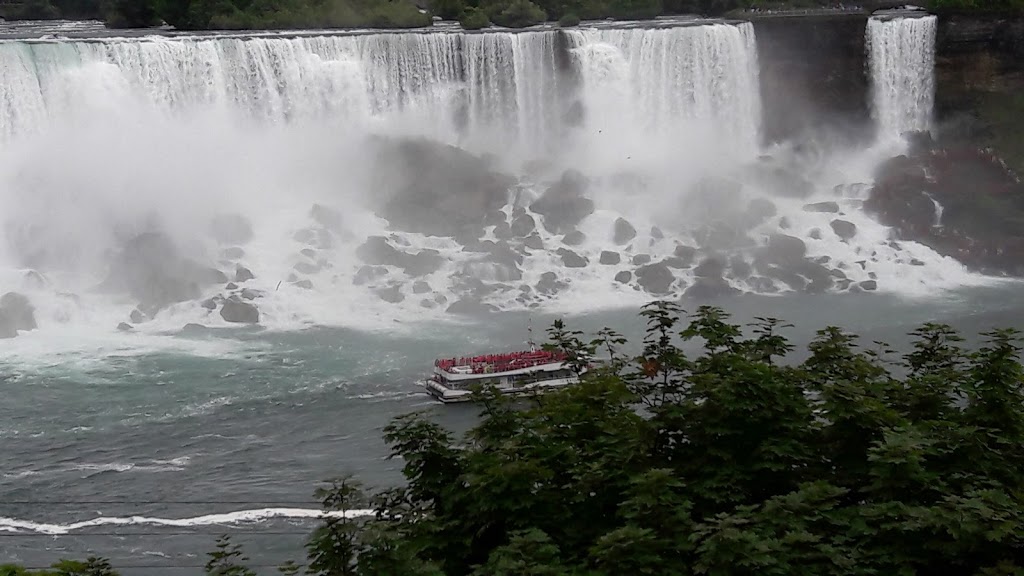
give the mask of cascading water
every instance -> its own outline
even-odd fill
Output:
[[[875,17],[870,19],[867,26],[867,40],[872,83],[873,113],[879,136],[884,139],[898,138],[906,132],[927,130],[931,128],[935,88],[934,72],[937,19],[934,15],[907,17]]]

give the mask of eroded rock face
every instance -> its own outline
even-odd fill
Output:
[[[594,202],[584,196],[589,184],[588,180],[580,173],[571,169],[564,173],[559,181],[548,189],[541,197],[530,206],[531,211],[543,217],[543,226],[552,233],[559,234],[566,234],[575,229],[580,222],[594,211]]]
[[[968,148],[939,149],[930,147],[916,150],[909,155],[893,158],[880,167],[864,209],[885,225],[893,227],[896,238],[916,241],[926,245],[943,255],[955,258],[973,270],[991,274],[1024,276],[1024,187],[1002,161],[991,152]]]
[[[458,148],[424,139],[407,139],[376,137],[370,143],[377,165],[374,170],[373,190],[377,191],[375,212],[388,220],[394,229],[439,236],[481,238],[487,214],[499,211],[507,202],[509,188],[514,183],[514,179],[493,169],[490,162]]]

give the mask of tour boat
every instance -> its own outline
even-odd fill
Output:
[[[428,393],[444,403],[470,401],[474,384],[491,385],[501,394],[514,395],[566,386],[578,382],[580,378],[567,362],[564,353],[547,351],[539,349],[531,343],[530,349],[526,351],[441,359],[436,360],[432,377],[423,383]]]

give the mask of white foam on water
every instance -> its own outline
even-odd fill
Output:
[[[227,513],[213,514],[184,518],[168,518],[137,516],[113,517],[100,517],[88,520],[70,523],[42,523],[12,518],[0,517],[0,531],[13,532],[23,532],[53,535],[66,535],[98,527],[111,526],[121,527],[128,526],[148,526],[185,528],[214,525],[232,525],[257,524],[268,520],[282,518],[318,520],[326,517],[335,518],[355,518],[373,515],[373,510],[351,510],[343,512],[326,512],[316,509],[294,508],[262,508]]]

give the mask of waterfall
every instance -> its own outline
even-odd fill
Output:
[[[936,16],[908,17],[876,17],[869,20],[867,28],[867,40],[872,83],[873,113],[880,138],[897,138],[905,132],[927,130],[931,128],[935,91],[934,69],[935,65],[935,43],[937,20]]]

